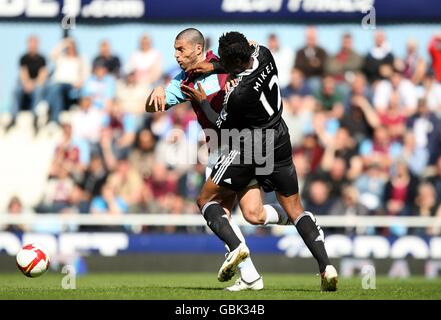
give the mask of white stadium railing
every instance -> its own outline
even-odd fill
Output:
[[[16,215],[0,213],[0,228],[10,225],[33,225],[37,224],[41,225],[54,223],[64,225],[103,225],[160,226],[206,226],[206,222],[202,216],[197,214],[136,214],[114,215],[76,214],[22,214]],[[380,216],[334,216],[316,215],[317,223],[323,227],[384,227],[400,225],[407,227],[441,227],[441,217],[402,217]],[[241,215],[233,215],[234,219],[238,225],[249,225]]]

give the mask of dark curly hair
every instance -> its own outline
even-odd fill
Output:
[[[249,44],[247,39],[242,33],[236,32],[229,32],[222,35],[219,39],[219,54],[221,55],[221,59],[231,61],[238,59],[242,62],[248,62],[250,58],[253,51]]]

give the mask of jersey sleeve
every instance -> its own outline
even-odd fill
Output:
[[[240,90],[239,88],[235,88],[230,94],[228,98],[224,104],[224,108],[221,111],[217,122],[220,129],[230,129],[235,128],[235,126],[233,122],[235,115],[233,114],[237,113],[235,109],[239,106],[238,102],[236,102],[237,98],[240,94]]]
[[[168,85],[165,90],[166,98],[166,104],[167,108],[171,107],[180,103],[184,102],[186,99],[185,95],[181,92],[180,86],[182,81],[185,77],[185,74],[183,70],[182,72],[172,79]]]

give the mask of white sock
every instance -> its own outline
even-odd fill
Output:
[[[270,205],[264,205],[263,207],[266,214],[265,225],[270,224],[277,224],[279,220],[279,216],[276,210]]]
[[[248,257],[238,265],[241,274],[241,278],[245,281],[249,283],[253,282],[259,278],[260,278],[260,274],[257,271],[250,257]],[[230,223],[230,224],[233,229],[233,230],[240,240],[245,244],[245,239],[238,225],[234,223],[232,219],[231,218]]]
[[[265,211],[266,215],[265,225],[270,224],[286,225],[291,224],[291,223],[287,214],[283,208],[278,204],[268,204],[263,206]]]

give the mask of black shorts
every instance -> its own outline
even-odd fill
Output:
[[[228,155],[224,155],[219,157],[211,173],[211,178],[214,183],[220,186],[231,189],[237,192],[243,191],[246,187],[259,183],[259,184],[265,192],[270,192],[275,191],[280,193],[285,196],[289,196],[298,193],[299,189],[297,175],[292,159],[275,164],[270,173],[262,175],[259,175],[258,167],[254,165],[234,164],[234,159],[239,155],[238,151],[231,151]]]
[[[270,192],[275,191],[285,196],[290,196],[298,193],[299,191],[297,174],[292,160],[291,163],[281,166],[276,166],[273,171],[270,175],[260,176],[255,176],[259,184],[265,192]]]

